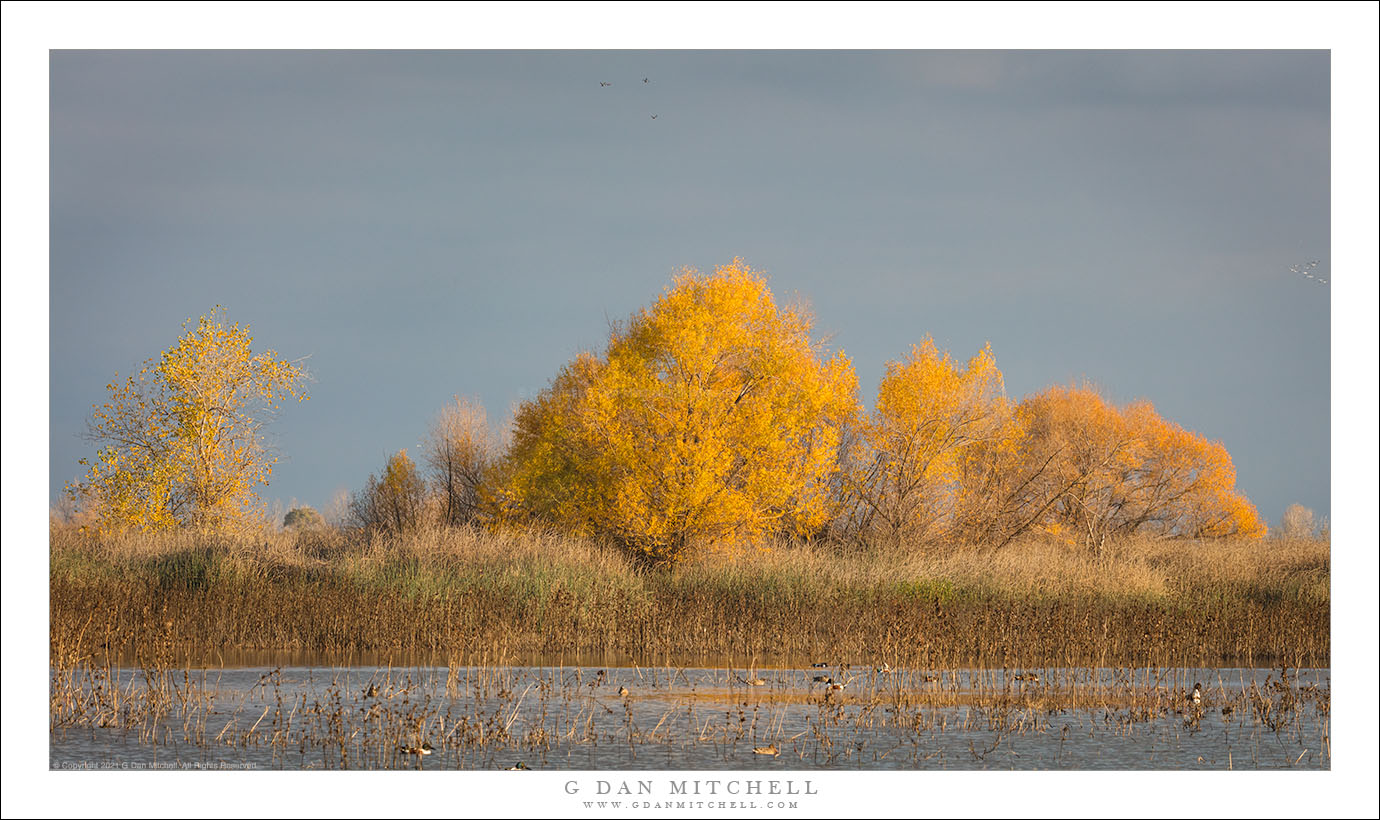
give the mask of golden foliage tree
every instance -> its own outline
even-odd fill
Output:
[[[988,345],[962,367],[938,349],[928,336],[902,360],[889,362],[879,387],[876,407],[861,429],[867,450],[862,463],[850,470],[851,530],[858,533],[919,541],[948,529],[963,491],[961,468],[965,451],[1002,433],[1007,411],[1002,377]]]
[[[1028,399],[1024,418],[1028,423],[1027,432],[1037,459],[1044,453],[1059,453],[1049,465],[1052,469],[1038,485],[1054,500],[1050,510],[1056,530],[1076,532],[1088,543],[1100,545],[1113,527],[1113,521],[1130,490],[1127,479],[1137,463],[1140,447],[1135,430],[1115,407],[1107,403],[1092,387],[1051,388]]]
[[[1161,535],[1212,538],[1235,536],[1259,538],[1266,533],[1266,526],[1249,500],[1235,489],[1236,473],[1231,457],[1221,442],[1211,441],[1159,416],[1149,402],[1139,402],[1123,410],[1124,418],[1136,437],[1134,462],[1126,478],[1127,492],[1110,523],[1114,534],[1148,532]]]
[[[592,469],[600,444],[598,434],[585,428],[585,399],[590,388],[603,372],[603,361],[584,352],[562,368],[549,387],[535,399],[521,404],[514,415],[512,440],[506,455],[498,466],[501,476],[492,483],[498,488],[495,512],[498,523],[537,523],[558,524],[573,534],[590,535],[596,531],[595,514],[602,489],[592,482]]]
[[[783,532],[814,534],[832,516],[829,482],[836,468],[841,429],[857,414],[856,379],[850,361],[840,352],[829,357],[811,337],[812,319],[802,308],[778,308],[764,279],[737,259],[708,276],[686,270],[653,306],[634,315],[625,327],[614,329],[605,357],[581,356],[565,368],[547,391],[518,410],[506,484],[511,505],[537,518],[614,539],[655,563],[673,563],[694,545]]]
[[[184,324],[184,335],[157,359],[149,359],[138,375],[109,383],[110,400],[96,408],[87,436],[101,446],[94,461],[81,460],[87,471],[84,479],[68,488],[91,510],[101,531],[168,529],[182,524],[204,530],[242,526],[262,516],[263,508],[254,488],[268,483],[275,460],[264,443],[263,426],[284,399],[306,400],[304,369],[297,363],[281,360],[273,350],[254,353],[248,327],[229,323],[220,307],[211,315]]]
[[[1173,537],[1260,537],[1266,529],[1250,502],[1235,490],[1235,471],[1225,448],[1160,417],[1149,403],[1139,402],[1120,409],[1106,402],[1093,387],[1057,387],[1026,398],[1017,408],[1005,433],[971,451],[963,467],[971,491],[958,517],[964,539],[1000,546],[1029,531],[1039,531],[1100,548],[1109,536],[1144,533]]]

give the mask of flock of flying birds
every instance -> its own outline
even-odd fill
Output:
[[[613,87],[613,81],[600,81],[599,84],[601,88]],[[650,80],[648,77],[644,77],[641,82],[645,85],[650,84]],[[658,118],[658,113],[651,113],[650,118],[654,120]]]
[[[1319,275],[1315,275],[1313,271],[1318,267],[1319,260],[1313,260],[1309,262],[1295,265],[1290,268],[1291,273],[1299,274],[1320,284],[1324,285],[1328,284],[1328,280]]]

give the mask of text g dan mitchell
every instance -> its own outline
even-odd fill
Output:
[[[653,795],[678,796],[817,795],[818,791],[814,782],[807,780],[672,780],[660,784],[666,791],[658,791],[656,780],[604,780],[600,779],[587,784],[577,780],[566,781],[563,788],[567,794],[624,795]]]

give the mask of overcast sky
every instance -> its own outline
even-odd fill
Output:
[[[775,294],[812,303],[819,332],[852,357],[869,407],[886,363],[928,334],[963,360],[989,341],[1012,397],[1087,378],[1118,402],[1148,398],[1163,415],[1228,447],[1243,490],[1273,526],[1292,501],[1330,513],[1329,288],[1289,270],[1317,259],[1316,276],[1330,278],[1329,54],[1325,51],[987,51],[109,52],[56,50],[50,56],[50,494],[54,499],[95,448],[79,436],[108,382],[174,343],[183,322],[220,306],[285,358],[309,357],[312,400],[284,411],[271,430],[282,460],[264,497],[325,507],[338,490],[356,490],[400,447],[412,450],[451,395],[478,397],[498,423],[514,401],[534,397],[577,351],[602,348],[610,322],[652,303],[683,265],[708,271],[739,256],[768,275]]]

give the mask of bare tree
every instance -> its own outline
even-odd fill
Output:
[[[425,484],[412,461],[403,449],[389,459],[381,479],[371,474],[364,489],[352,496],[350,504],[350,518],[353,525],[367,530],[399,533],[412,529],[418,524],[425,497]]]
[[[1300,504],[1296,503],[1290,505],[1284,512],[1281,523],[1281,535],[1290,538],[1299,538],[1310,537],[1314,531],[1315,514],[1312,510]]]
[[[440,498],[442,521],[448,525],[461,526],[474,522],[480,513],[481,492],[487,477],[496,459],[497,445],[489,428],[484,407],[478,402],[456,396],[437,416],[423,444],[425,458],[432,484]]]
[[[327,504],[322,511],[325,522],[331,526],[338,527],[348,525],[351,518],[351,505],[352,495],[347,488],[342,487],[335,490]]]

